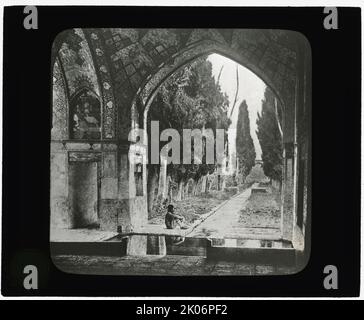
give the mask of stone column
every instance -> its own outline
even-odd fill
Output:
[[[206,193],[207,190],[206,189],[208,176],[206,175],[201,178],[202,179],[201,184],[201,193]]]
[[[145,169],[143,173],[143,196],[136,196],[135,175],[134,171],[135,167],[129,160],[129,141],[122,141],[115,144],[115,150],[110,150],[110,144],[107,150],[103,149],[101,182],[100,217],[100,228],[107,231],[129,232],[147,221],[146,182]]]
[[[50,188],[51,216],[51,228],[72,228],[72,220],[70,214],[70,209],[68,195],[69,197],[68,174],[68,164],[67,151],[63,147],[61,143],[52,142],[51,147],[51,156],[50,160],[51,164],[51,184]]]
[[[118,216],[118,209],[119,205],[118,198],[118,173],[117,152],[117,148],[116,144],[106,144],[103,145],[101,165],[100,190],[101,188],[100,196],[99,215],[100,229],[105,230],[117,232]]]
[[[147,254],[154,255],[158,255],[165,256],[167,253],[166,241],[165,236],[154,235],[151,235],[147,236]]]
[[[131,143],[128,153],[128,156],[125,155],[128,159],[126,169],[121,170],[121,175],[123,170],[128,173],[128,177],[122,177],[119,179],[124,179],[128,185],[126,191],[120,190],[121,193],[124,198],[122,202],[126,203],[127,202],[129,211],[125,222],[130,224],[126,226],[131,230],[136,231],[143,225],[147,224],[148,220],[147,191],[147,169],[146,164],[147,158],[146,149]],[[142,185],[138,192],[136,188],[137,178],[142,179],[141,183]],[[142,172],[139,172],[140,168]],[[125,198],[127,195],[127,200]]]
[[[282,196],[281,217],[281,228],[282,238],[291,241],[292,238],[294,207],[293,199],[294,195],[294,185],[293,181],[294,169],[294,158],[293,160],[294,150],[293,143],[286,143],[284,147],[284,151],[283,160],[284,164],[283,173]]]
[[[158,190],[158,194],[160,197],[161,195],[163,199],[166,199],[168,194],[167,186],[167,159],[161,156],[159,182]]]

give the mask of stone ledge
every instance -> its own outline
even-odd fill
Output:
[[[118,235],[118,232],[102,231],[91,229],[62,229],[52,228],[50,231],[50,241],[53,242],[91,242],[106,241]]]

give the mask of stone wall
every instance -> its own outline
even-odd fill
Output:
[[[294,182],[293,184],[294,176],[294,169],[293,148],[292,144],[287,144],[284,149],[283,168],[283,175],[282,192],[281,194],[282,198],[281,217],[282,215],[281,224],[282,238],[291,241],[292,237],[294,218]]]
[[[50,168],[51,172],[50,196],[51,206],[50,205],[51,213],[51,226],[54,227],[64,228],[68,228],[72,227],[72,223],[71,218],[69,214],[68,181],[68,163],[67,154],[63,151],[57,151],[53,149],[51,152],[51,160],[50,158],[51,166]]]

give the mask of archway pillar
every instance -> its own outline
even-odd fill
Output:
[[[167,173],[167,159],[161,156],[161,158],[159,178],[158,195],[159,195],[164,199],[166,199],[168,195]]]
[[[283,155],[283,174],[282,191],[281,222],[281,235],[283,239],[291,241],[292,239],[293,220],[294,210],[294,160],[294,144],[291,142],[287,142],[284,144]]]
[[[146,202],[146,179],[145,170],[138,167],[131,159],[131,153],[132,146],[129,141],[117,141],[114,151],[107,150],[103,152],[102,166],[103,166],[101,181],[101,195],[99,211],[100,230],[105,230],[124,233],[132,232],[136,230],[147,222],[147,216],[145,208]],[[137,190],[138,184],[142,186],[141,190]]]
[[[310,184],[311,156],[311,143],[309,126],[311,118],[311,50],[307,41],[300,42],[298,60],[298,92],[297,96],[295,124],[296,124],[295,136],[297,148],[297,156],[295,192],[295,216],[293,232],[293,244],[296,249],[300,250],[301,264],[305,265],[309,257],[311,237],[311,217],[309,196],[310,192],[309,188]]]
[[[67,229],[72,227],[72,224],[70,212],[69,191],[68,176],[68,159],[67,152],[64,148],[61,142],[53,142],[52,140],[51,147],[50,163],[51,165],[50,194],[51,216],[51,228]]]
[[[294,171],[295,163],[295,120],[295,95],[290,94],[287,98],[285,105],[282,124],[283,138],[283,172],[281,200],[281,237],[286,240],[292,241],[294,214],[294,181],[295,169]],[[290,88],[286,88],[286,92],[291,92]]]
[[[100,229],[115,232],[117,231],[117,224],[118,210],[120,206],[118,199],[118,167],[119,169],[118,160],[118,145],[114,142],[111,143],[102,143],[101,172],[99,184],[100,184],[99,215],[99,219]]]
[[[128,144],[123,147],[120,155],[119,186],[119,200],[123,207],[120,213],[118,221],[118,225],[121,226],[122,231],[130,232],[133,231],[137,231],[143,226],[147,224],[148,220],[147,191],[147,155],[145,149],[132,142],[128,142]]]

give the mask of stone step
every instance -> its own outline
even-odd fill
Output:
[[[217,239],[195,238],[179,238],[171,236],[165,236],[147,235],[143,236],[137,235],[138,236],[116,237],[107,241],[83,242],[78,241],[74,242],[50,242],[51,255],[75,255],[98,256],[120,256],[133,255],[146,256],[150,255],[185,256],[205,257],[209,260],[222,261],[234,261],[248,263],[279,265],[293,265],[295,262],[295,251],[292,247],[292,243],[282,241],[254,239]]]
[[[260,193],[267,193],[267,189],[264,187],[255,187],[251,189],[251,193],[253,194]]]
[[[76,255],[99,256],[114,256],[137,255],[174,255],[197,256],[206,256],[206,249],[208,245],[208,240],[204,238],[186,238],[178,236],[139,235],[135,235],[131,236],[118,236],[105,241],[82,241],[55,241],[50,243],[51,255]]]
[[[291,266],[295,265],[296,251],[292,246],[291,243],[279,241],[271,241],[261,242],[262,246],[258,246],[254,244],[254,240],[248,240],[241,246],[235,244],[231,245],[227,244],[221,245],[215,243],[211,240],[211,245],[206,248],[206,255],[208,260],[221,261],[233,261],[246,263],[265,264],[276,266]]]
[[[179,243],[173,243],[175,242],[168,240],[170,239],[166,239],[167,247],[167,255],[174,255],[197,256],[206,256],[206,249],[209,244],[209,240],[205,238],[185,238],[183,242]]]
[[[95,241],[91,242],[71,241],[59,242],[61,241],[50,242],[51,255],[75,255],[98,256],[118,256],[120,257],[126,255],[126,247],[127,243],[126,239],[122,239],[118,241]]]

